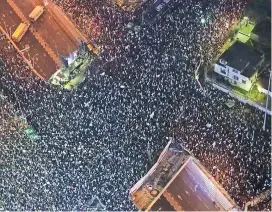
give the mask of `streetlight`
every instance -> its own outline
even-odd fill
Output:
[[[6,24],[5,21],[3,21],[4,23],[6,33],[8,34],[8,30],[6,29],[8,29]]]
[[[203,25],[206,21],[204,18],[201,18],[201,22]]]
[[[11,25],[13,26],[9,27],[9,35],[11,38],[12,34],[12,29],[11,28],[15,25]]]
[[[57,51],[58,58],[60,58],[60,56],[57,45],[54,39],[52,39],[54,42],[56,53]]]
[[[35,54],[32,58],[32,64],[33,62],[32,66],[34,69],[35,59],[35,58],[38,54],[39,53]]]
[[[144,16],[146,12],[145,11],[144,9],[141,15],[141,25],[145,24],[144,23]]]
[[[268,87],[268,92],[266,98],[266,105],[264,119],[263,126],[263,130],[265,130],[266,124],[267,113],[268,111],[267,112],[268,108],[268,105],[269,95],[271,83],[271,77],[272,71],[270,70],[269,82]]]

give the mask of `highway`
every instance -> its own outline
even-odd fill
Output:
[[[190,173],[187,168],[184,168],[179,174],[176,178],[167,189],[166,192],[168,192],[177,203],[186,211],[219,211],[219,209],[213,202],[213,201],[206,192],[202,185],[201,186],[201,182],[197,181]]]
[[[52,7],[50,3],[50,6],[45,7],[45,11],[37,21],[32,24],[33,28],[38,32],[47,43],[51,49],[55,52],[55,54],[63,56],[68,55],[74,51],[78,49],[78,45],[80,44],[80,40],[75,38],[75,37],[67,32],[64,27],[60,22],[58,18],[53,14],[57,13],[54,11],[55,7]],[[26,18],[37,5],[43,5],[43,0],[30,0],[26,1],[18,0],[13,0],[19,8]],[[75,31],[74,27],[73,29],[69,31]]]
[[[41,16],[36,22],[32,23],[29,29],[20,42],[16,44],[19,49],[24,50],[24,56],[33,64],[34,68],[42,78],[49,79],[57,70],[62,64],[61,57],[68,56],[79,48],[81,41],[87,41],[83,34],[79,31],[61,10],[54,4],[50,0],[49,3],[45,8],[45,12]],[[17,27],[23,20],[29,22],[29,15],[36,5],[43,5],[43,0],[29,0],[25,1],[19,0],[2,0],[0,11],[0,26],[10,35],[14,32]]]
[[[52,58],[49,56],[42,46],[36,39],[30,31],[28,31],[19,43],[16,43],[18,47],[18,48],[22,50],[27,48],[28,50],[24,52],[25,57],[30,59],[32,64],[34,60],[34,67],[40,75],[44,77],[44,78],[48,78],[49,74],[51,76],[56,70],[56,65]],[[1,2],[0,13],[0,25],[10,36],[15,31],[18,25],[22,22],[18,16],[10,6],[7,2],[6,0],[2,0]]]
[[[152,211],[175,211],[175,210],[171,205],[166,199],[164,196],[161,196],[159,200],[152,206]]]

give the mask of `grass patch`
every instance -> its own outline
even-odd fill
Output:
[[[244,33],[242,34],[250,35],[251,31],[254,29],[255,25],[248,23],[247,25],[242,23],[243,25],[240,27],[239,32]]]
[[[232,90],[233,90],[242,94],[242,95],[246,95],[249,93],[243,89],[239,87],[235,86],[232,85]]]
[[[260,93],[256,85],[253,85],[251,90],[248,93],[248,97],[253,100],[262,104],[265,104],[266,99],[266,95],[262,93]]]

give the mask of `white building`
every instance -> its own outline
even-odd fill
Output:
[[[257,79],[258,68],[262,63],[264,59],[264,55],[260,52],[249,47],[245,44],[241,42],[237,41],[221,55],[214,66],[214,71],[220,75],[232,85],[239,87],[247,91],[249,91],[252,86],[252,83],[256,81]]]

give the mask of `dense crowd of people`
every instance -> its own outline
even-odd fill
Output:
[[[113,1],[103,1],[95,0],[91,1],[85,0],[80,1],[76,0],[67,0],[59,1],[55,0],[55,3],[59,5],[74,22],[79,28],[88,38],[92,42],[100,46],[104,50],[113,46],[112,42],[116,43],[116,40],[111,38],[115,38],[124,34],[125,29],[125,25],[129,19],[133,17],[133,13],[126,13],[120,8],[116,5],[113,5]]]
[[[271,196],[269,197],[268,198],[263,200],[260,204],[252,204],[252,206],[250,205],[248,210],[251,211],[271,211]]]
[[[1,120],[5,120],[6,127],[1,127],[0,146],[0,208],[7,210],[80,210],[101,209],[93,204],[92,200],[95,196],[104,206],[105,210],[136,210],[128,195],[129,189],[146,173],[168,141],[166,137],[174,135],[182,140],[182,144],[192,152],[211,172],[241,207],[253,197],[270,188],[271,184],[270,149],[270,128],[262,130],[263,112],[236,101],[234,107],[230,109],[224,104],[230,99],[227,95],[218,91],[206,84],[202,90],[194,78],[194,72],[200,61],[208,65],[226,38],[230,26],[240,18],[245,2],[240,0],[182,1],[175,0],[168,11],[150,26],[146,26],[139,31],[131,31],[119,37],[128,18],[112,4],[93,0],[65,0],[57,2],[78,26],[82,30],[90,37],[94,36],[88,20],[97,21],[103,37],[99,42],[105,47],[105,53],[100,59],[100,66],[91,68],[100,70],[99,74],[94,74],[75,90],[71,92],[55,88],[40,80],[33,74],[2,35],[0,41],[0,58],[3,64],[0,68],[1,80]],[[41,137],[39,141],[31,141],[11,119],[18,113],[25,115],[27,120],[38,132]],[[201,23],[201,18],[205,18],[206,23]],[[271,201],[267,204],[266,209],[271,206]],[[15,105],[3,107],[10,104]]]

